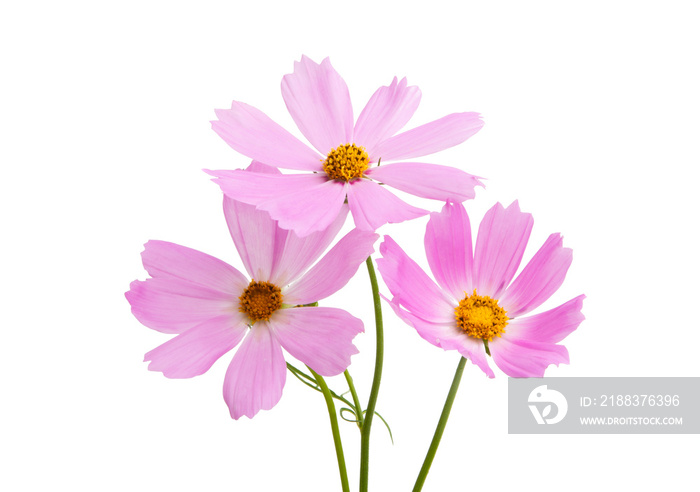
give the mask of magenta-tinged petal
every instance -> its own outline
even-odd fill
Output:
[[[425,320],[412,314],[401,307],[402,302],[398,296],[390,300],[382,295],[381,297],[388,303],[398,317],[410,326],[414,328],[419,335],[428,342],[437,347],[442,347],[441,343],[448,338],[453,338],[458,335],[454,320],[446,322],[434,322]]]
[[[284,309],[276,312],[270,321],[270,326],[279,342],[286,351],[294,357],[310,367],[316,372],[323,376],[332,376],[342,373],[350,364],[352,355],[359,352],[352,342],[353,338],[364,330],[362,321],[352,316],[345,311],[340,309],[325,307],[305,307],[301,308]]]
[[[379,157],[384,161],[391,161],[407,159],[428,155],[460,144],[479,131],[484,124],[479,114],[472,112],[455,113],[392,137],[379,143],[374,149],[371,158],[375,162]]]
[[[224,292],[238,295],[248,284],[247,279],[233,267],[218,259],[196,250],[165,241],[150,240],[145,245],[142,254],[142,260],[144,267],[153,278],[176,278]]]
[[[328,182],[325,174],[276,174],[253,172],[240,169],[236,170],[204,170],[209,174],[215,177],[214,181],[218,184],[223,192],[232,199],[248,204],[257,205],[263,202],[282,198],[300,191],[307,192]]]
[[[336,221],[339,214],[343,213],[343,205],[346,195],[345,184],[325,179],[323,182],[313,187],[298,190],[280,197],[268,200],[258,204],[258,208],[268,211],[273,218],[277,221],[280,228],[293,230],[298,236],[303,237],[315,232],[324,230]]]
[[[252,160],[248,167],[244,171],[266,174],[278,175],[282,175],[281,171],[277,168],[263,163],[255,160]]]
[[[294,230],[299,236],[307,236],[313,232],[325,230],[337,219],[342,210],[346,194],[343,183],[328,180],[325,175],[316,174],[302,175],[271,175],[237,170],[235,171],[206,171],[210,174],[217,177],[216,181],[224,193],[235,200],[255,205],[259,209],[268,212],[281,228]]]
[[[572,250],[562,246],[562,237],[557,233],[550,236],[514,281],[506,290],[499,302],[502,307],[507,310],[508,316],[512,318],[529,312],[536,308],[546,301],[562,284],[572,260]]]
[[[539,314],[527,317],[519,318],[510,321],[506,329],[507,333],[517,338],[547,343],[557,343],[574,331],[585,318],[581,311],[585,295],[580,295],[557,307]]]
[[[371,158],[374,149],[377,143],[390,137],[403,128],[413,115],[418,107],[421,96],[420,89],[416,86],[407,86],[406,78],[401,79],[400,83],[395,76],[390,85],[381,87],[374,93],[362,111],[355,125],[354,134],[354,142],[358,145],[365,147]]]
[[[476,243],[473,268],[474,272],[474,284],[479,295],[485,295],[498,299],[515,274],[522,258],[533,224],[533,220],[531,215],[520,211],[517,201],[514,201],[506,210],[499,202],[486,213],[480,224]]]
[[[266,211],[258,210],[254,206],[234,200],[228,196],[224,196],[223,205],[224,213],[230,233],[237,250],[250,277],[258,281],[270,281],[275,247],[275,239],[279,231],[276,223]],[[282,231],[285,236],[287,231]]]
[[[448,339],[443,342],[443,346],[446,350],[455,349],[464,357],[468,359],[477,366],[490,378],[494,378],[495,374],[488,364],[488,359],[486,355],[484,345],[482,340],[472,338],[466,335],[465,335],[457,339]]]
[[[406,203],[376,183],[365,179],[356,179],[347,185],[347,199],[356,227],[362,230],[373,231],[387,223],[396,223],[426,215],[428,211],[414,207]]]
[[[345,236],[310,270],[297,282],[284,292],[284,302],[295,305],[312,303],[325,298],[340,290],[353,276],[362,262],[374,252],[373,244],[380,236],[370,232],[354,229]]]
[[[213,130],[236,151],[260,162],[277,167],[300,170],[322,170],[320,156],[305,144],[300,141],[258,109],[244,103],[234,101],[230,110],[219,109],[215,111],[219,121],[211,121]]]
[[[236,296],[177,278],[151,278],[144,281],[135,281],[131,283],[129,291],[125,294],[128,301],[131,305],[133,315],[145,326],[164,333],[181,333],[209,319],[223,315],[229,315],[237,311],[238,296],[243,290],[242,288]]]
[[[309,268],[321,255],[335,238],[344,224],[349,210],[347,205],[343,204],[337,216],[325,230],[313,232],[306,236],[300,237],[291,230],[278,229],[276,239],[272,273],[270,278],[273,283],[280,286],[284,286],[293,282]]]
[[[461,202],[475,197],[475,186],[483,186],[478,177],[452,167],[432,164],[416,163],[393,163],[372,168],[365,172],[366,176],[402,191],[419,197],[444,201],[449,201]]]
[[[270,281],[279,286],[284,286],[291,282],[312,265],[331,243],[344,223],[348,212],[347,206],[342,205],[338,215],[325,230],[316,232],[301,238],[291,231],[279,228],[277,222],[273,220],[268,212],[256,209],[253,205],[242,203],[225,196],[223,204],[225,217],[233,240],[247,270],[252,279],[263,281]],[[254,161],[248,169],[280,175],[276,169]]]
[[[332,67],[329,58],[324,59],[321,64],[317,64],[304,55],[300,62],[294,63],[294,73],[283,76],[282,84],[282,96],[291,115],[301,132],[318,151],[325,155],[338,145],[352,143],[353,127],[353,113],[348,88],[341,76]]]
[[[412,314],[400,307],[400,299],[396,297],[388,302],[399,318],[414,328],[421,337],[430,343],[445,350],[455,350],[480,368],[489,377],[494,378],[494,373],[488,364],[482,342],[472,339],[462,332],[455,324],[454,320],[449,323],[435,323],[427,321]]]
[[[494,339],[489,344],[490,351],[497,366],[507,375],[511,377],[543,377],[546,368],[552,364],[569,363],[569,357],[567,349],[563,346],[550,343],[537,342],[509,337],[507,333],[500,338]]]
[[[401,249],[391,237],[386,236],[380,247],[381,258],[377,259],[377,266],[385,283],[397,301],[414,315],[434,323],[453,323],[455,319],[455,308],[457,303],[444,294],[416,263]]]
[[[145,356],[144,361],[151,361],[148,370],[162,372],[167,378],[190,378],[205,373],[220,357],[238,344],[243,337],[247,329],[242,313],[237,313],[213,318],[191,328],[149,352]]]
[[[460,204],[447,203],[440,213],[431,213],[426,229],[424,241],[427,259],[432,272],[439,285],[450,293],[455,300],[462,300],[467,293],[471,294],[473,289],[472,282],[472,251],[471,228],[468,216],[464,207]]]
[[[496,376],[490,366],[486,355],[486,351],[483,340],[478,340],[465,334],[454,338],[447,338],[441,342],[442,346],[445,350],[456,350],[464,357],[470,360],[476,366],[483,371],[488,377],[492,378]]]
[[[265,210],[258,210],[252,205],[242,203],[224,196],[224,212],[232,238],[250,276],[255,280],[268,281],[280,286],[289,284],[310,267],[327,248],[343,225],[348,214],[348,206],[342,205],[339,213],[325,230],[315,232],[301,238],[292,231],[279,228],[277,223]]]
[[[268,323],[260,321],[254,325],[235,354],[232,361],[227,370],[224,382],[224,398],[229,408],[232,418],[237,419],[244,415],[251,418],[261,410],[269,410],[277,404],[281,397],[286,378],[286,365],[280,344],[273,336]]]

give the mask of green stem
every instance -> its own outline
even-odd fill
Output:
[[[336,413],[332,395],[323,377],[318,374],[309,368],[320,388],[323,394],[328,409],[337,458],[341,482],[343,492],[350,492],[348,479],[342,444],[338,424],[338,419]]]
[[[371,284],[374,304],[376,333],[376,354],[374,375],[365,417],[361,432],[360,482],[360,492],[367,492],[368,488],[369,470],[369,451],[371,426],[375,410],[382,373],[384,349],[382,313],[377,280],[372,261],[371,256],[367,258],[366,262]]]
[[[344,373],[348,386],[352,396],[357,417],[357,424],[361,431],[364,421],[364,417],[359,399],[356,391],[354,385],[353,380],[348,370],[347,369]]]
[[[319,392],[323,393],[322,389],[319,386],[314,378],[301,371],[289,363],[287,362],[287,367],[289,371],[303,383],[309,387]],[[357,410],[353,404],[353,403],[348,400],[342,396],[337,394],[329,389],[329,391],[332,397],[333,398],[346,404],[350,408],[353,413],[357,413]]]
[[[423,464],[416,481],[413,492],[419,492],[422,488],[429,471],[439,445],[459,386],[464,368],[467,361],[463,356],[459,362],[446,400],[431,443]]]
[[[316,384],[316,379],[306,374],[288,362],[287,361],[286,365],[288,369],[289,370],[296,376],[304,382],[304,379],[314,384]]]

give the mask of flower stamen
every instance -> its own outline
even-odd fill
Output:
[[[472,296],[465,293],[465,297],[455,309],[455,316],[459,327],[469,336],[487,341],[491,341],[496,336],[500,337],[505,330],[508,320],[505,310],[499,306],[497,301],[487,296],[478,296],[475,288]]]
[[[323,162],[323,168],[330,179],[349,181],[363,177],[363,172],[369,168],[369,163],[370,159],[364,147],[358,147],[353,143],[349,143],[344,145],[340,145],[329,152],[326,159]]]
[[[281,289],[275,285],[268,282],[257,282],[253,279],[239,298],[239,311],[245,313],[250,319],[253,325],[256,321],[269,320],[272,314],[282,306],[282,298]]]

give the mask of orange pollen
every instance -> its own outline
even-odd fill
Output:
[[[508,318],[504,309],[498,305],[498,301],[487,296],[478,296],[475,288],[472,296],[465,294],[465,297],[455,309],[455,316],[459,327],[467,334],[472,337],[490,341],[496,336],[500,337],[502,333],[505,333],[505,328],[508,322]]]
[[[281,289],[275,285],[268,282],[257,282],[253,279],[239,298],[239,311],[244,313],[249,317],[253,324],[258,321],[265,320],[269,320],[272,314],[282,306],[282,298]]]
[[[354,144],[349,143],[333,149],[328,153],[327,157],[323,162],[323,168],[330,179],[349,181],[363,177],[363,172],[369,168],[369,163],[370,159],[364,147],[359,147]]]

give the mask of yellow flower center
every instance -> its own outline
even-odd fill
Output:
[[[455,309],[455,315],[459,327],[472,337],[490,341],[496,336],[500,337],[505,330],[508,320],[505,310],[499,306],[497,301],[487,296],[478,296],[475,288],[472,296],[465,294],[465,297]]]
[[[258,321],[263,320],[267,321],[273,313],[281,307],[282,303],[282,298],[281,289],[275,285],[268,282],[257,282],[253,279],[240,297],[239,311],[245,313],[249,317],[253,324]]]
[[[349,181],[354,179],[363,177],[363,172],[369,168],[369,157],[364,148],[349,143],[333,149],[328,153],[327,157],[323,162],[323,168],[330,179]]]

